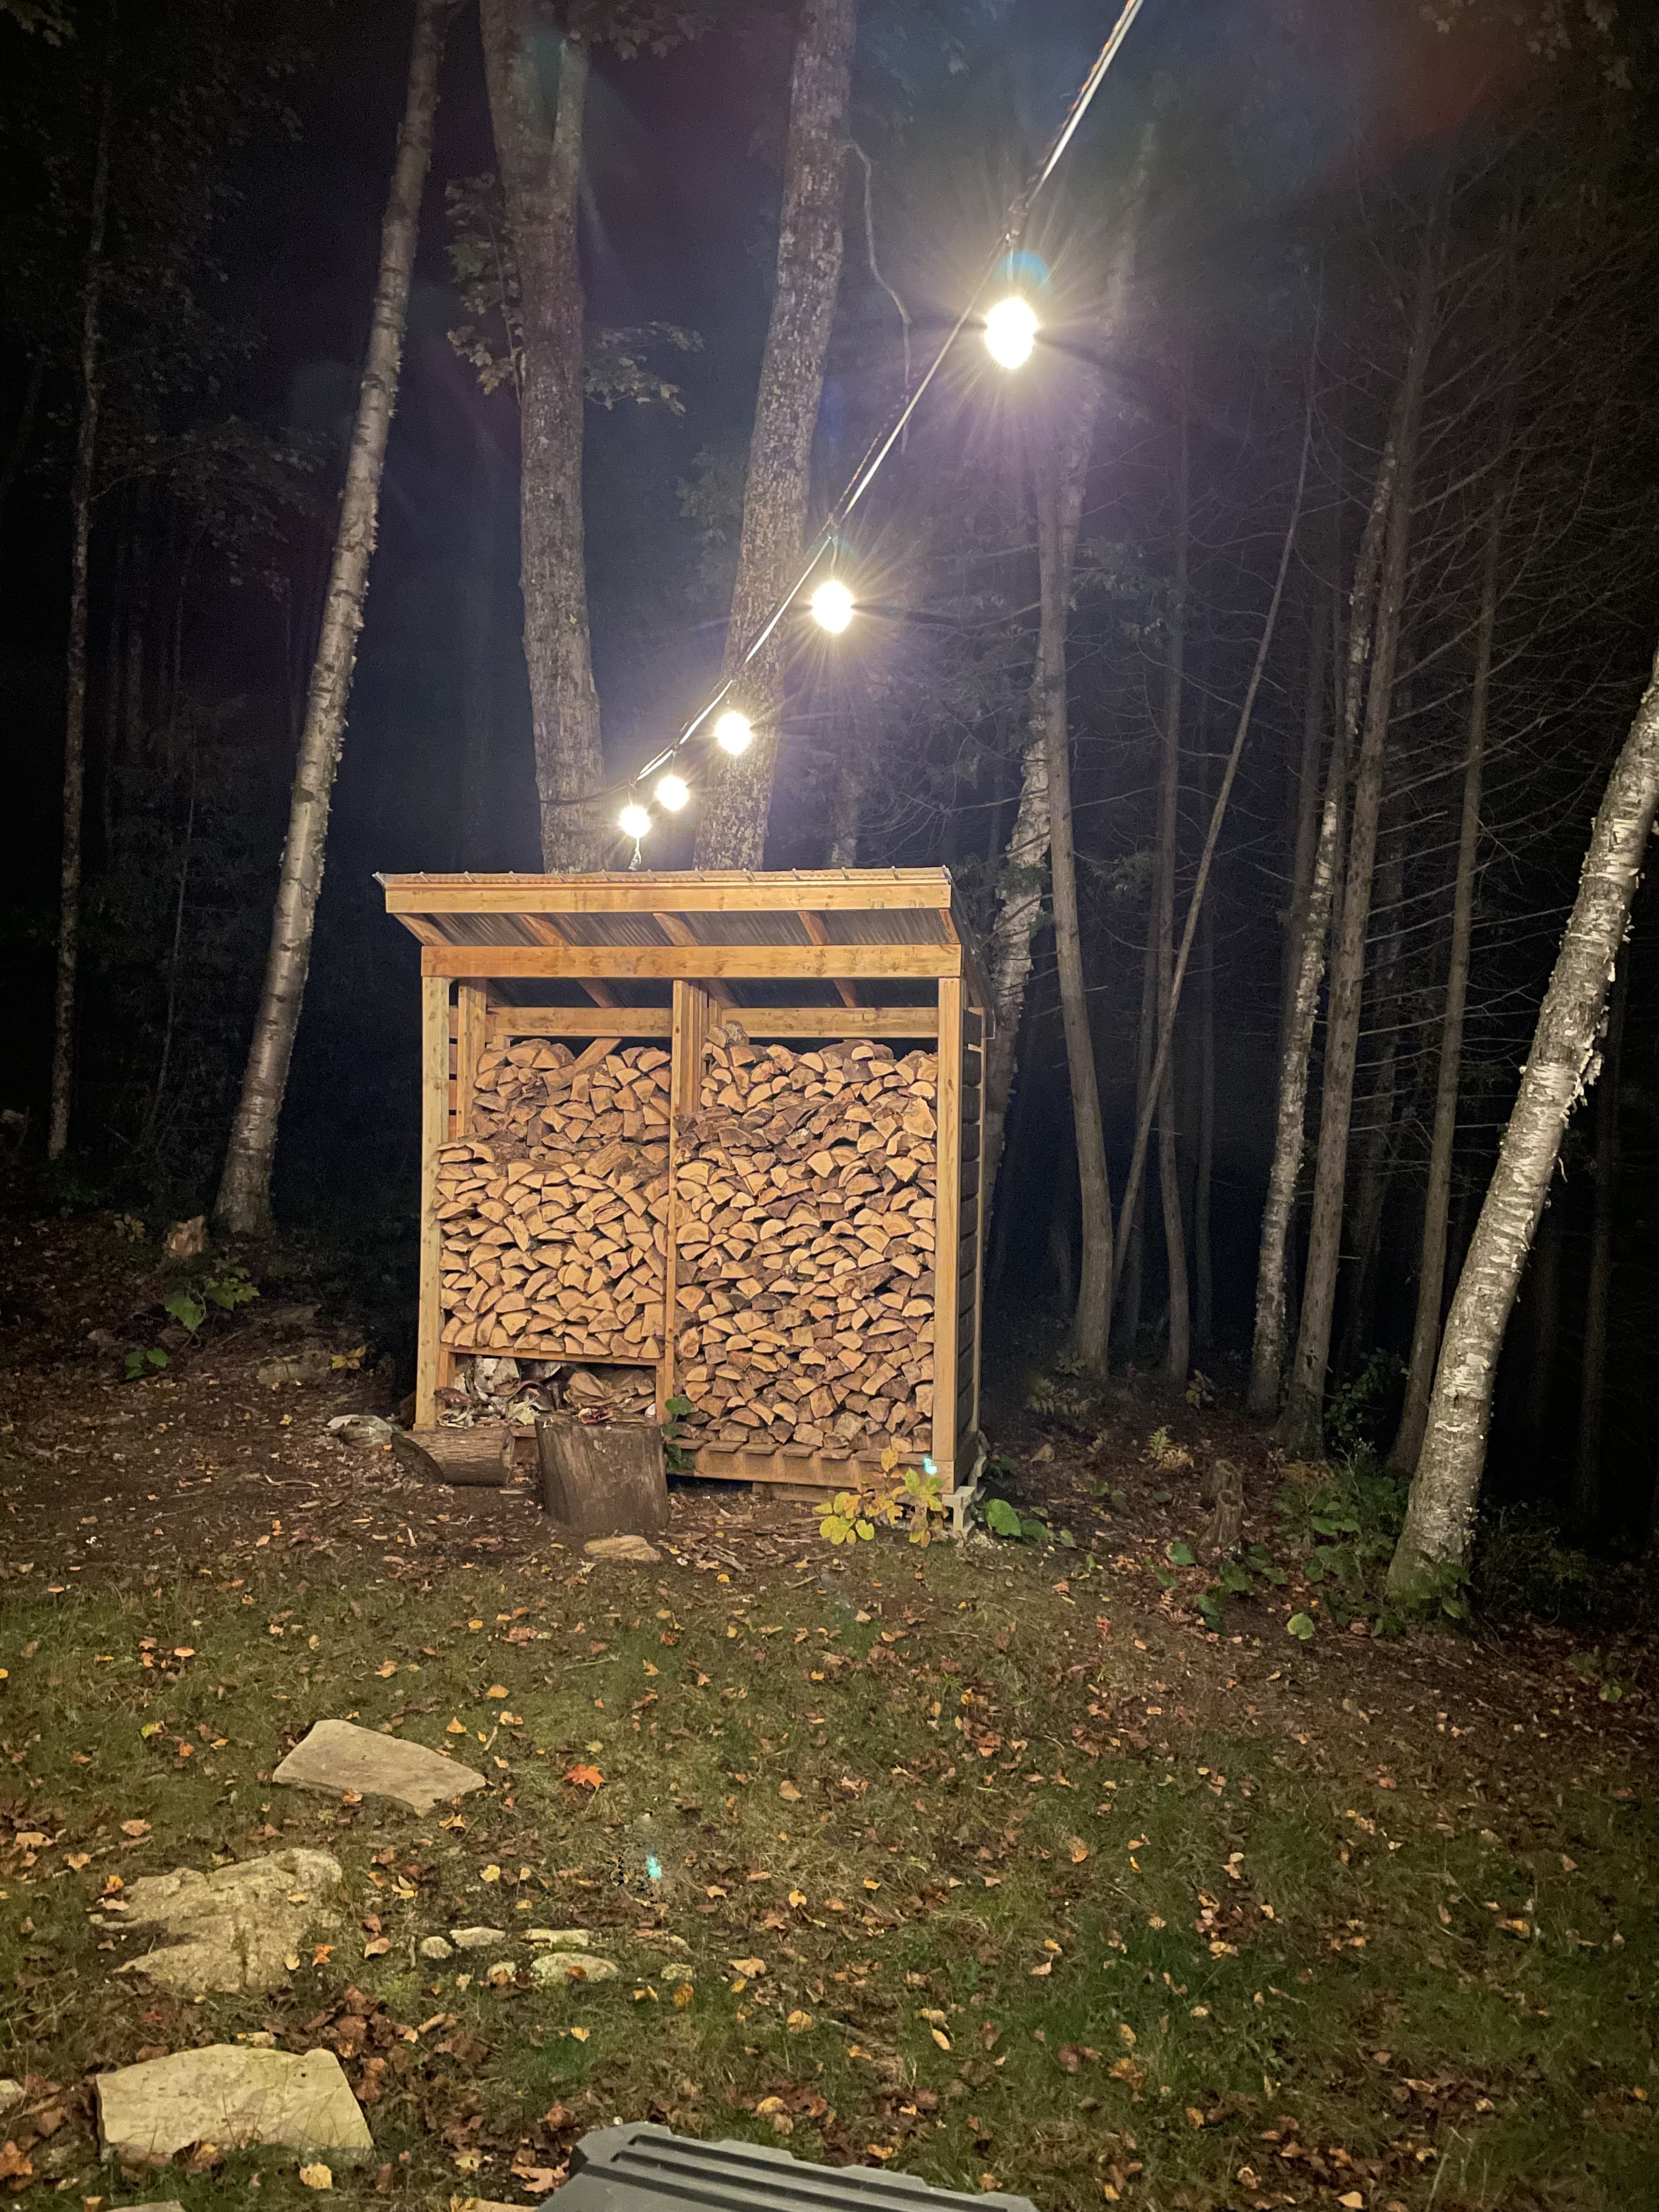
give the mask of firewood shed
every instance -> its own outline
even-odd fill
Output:
[[[381,877],[388,910],[422,943],[422,1121],[416,1438],[435,1430],[465,1364],[480,1357],[654,1371],[658,1419],[677,1395],[690,1402],[679,1438],[697,1474],[830,1489],[846,1486],[894,1447],[905,1464],[932,1463],[947,1495],[969,1480],[977,1437],[984,1200],[980,1170],[987,993],[977,953],[944,869]]]

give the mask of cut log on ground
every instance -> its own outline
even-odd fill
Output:
[[[568,1414],[544,1415],[537,1424],[543,1504],[551,1518],[585,1537],[619,1534],[651,1534],[666,1526],[669,1510],[661,1434],[653,1423],[614,1421],[590,1424]]]
[[[459,1486],[507,1487],[513,1480],[514,1434],[507,1423],[480,1423],[473,1425],[393,1432],[390,1443],[394,1456],[406,1471],[427,1480]]]

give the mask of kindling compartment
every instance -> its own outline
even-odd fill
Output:
[[[977,1425],[981,1224],[980,1136],[985,993],[945,870],[779,874],[647,873],[595,876],[382,877],[389,909],[422,941],[423,1125],[417,1431],[434,1426],[459,1363],[482,1355],[653,1370],[660,1419],[677,1394],[691,1403],[680,1435],[699,1474],[836,1487],[891,1446],[908,1462],[931,1458],[951,1491]]]

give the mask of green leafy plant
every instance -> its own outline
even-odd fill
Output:
[[[225,1311],[231,1311],[259,1297],[260,1294],[244,1267],[230,1265],[216,1276],[207,1279],[201,1286],[201,1296],[210,1304]]]
[[[897,1448],[889,1444],[882,1454],[880,1475],[862,1482],[857,1490],[841,1492],[819,1509],[819,1534],[833,1545],[873,1540],[878,1528],[908,1525],[908,1541],[925,1547],[940,1530],[946,1510],[942,1492],[942,1479],[935,1469],[907,1466],[901,1469]]]
[[[1327,1403],[1324,1427],[1330,1450],[1337,1458],[1349,1458],[1380,1449],[1396,1425],[1403,1399],[1405,1369],[1402,1361],[1391,1351],[1375,1348],[1358,1373],[1333,1393]]]
[[[1212,1382],[1200,1371],[1194,1370],[1185,1390],[1186,1403],[1195,1411],[1202,1410],[1215,1404],[1215,1390]]]
[[[165,1369],[169,1364],[167,1352],[160,1347],[131,1349],[125,1355],[125,1379],[132,1381],[154,1370]]]
[[[1049,1534],[1046,1518],[1040,1511],[1025,1513],[1006,1498],[994,1496],[981,1501],[975,1508],[976,1516],[992,1534],[1007,1540],[1032,1542],[1041,1540]]]
[[[1152,1465],[1164,1474],[1189,1469],[1193,1464],[1191,1452],[1172,1441],[1167,1427],[1160,1426],[1149,1437],[1146,1450]]]
[[[188,1287],[179,1286],[168,1293],[164,1302],[165,1309],[176,1322],[192,1334],[200,1327],[208,1312],[207,1304]]]
[[[1286,1623],[1287,1632],[1304,1642],[1311,1639],[1315,1632],[1315,1624],[1310,1614],[1305,1612],[1297,1612],[1291,1616]]]

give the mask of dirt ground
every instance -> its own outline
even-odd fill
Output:
[[[330,1415],[394,1409],[392,1365],[349,1320],[270,1294],[165,1341],[167,1290],[198,1277],[108,1218],[0,1223],[0,1755],[11,1762],[0,2061],[31,2093],[0,2166],[14,2193],[210,2199],[231,2181],[298,2201],[290,2161],[215,2156],[135,2189],[97,2162],[89,2081],[102,2067],[259,2026],[300,2050],[316,2041],[423,2051],[413,1931],[517,1883],[635,1942],[654,1927],[696,1954],[696,1994],[641,2045],[629,2009],[662,2000],[644,1978],[589,2027],[445,1986],[451,2027],[371,2118],[392,2158],[335,2185],[414,2203],[544,2194],[584,2126],[634,2116],[1030,2196],[1043,2212],[1109,2201],[1192,2212],[1322,2203],[1377,2212],[1571,2212],[1659,2201],[1652,1719],[1641,1651],[1609,1662],[1547,1625],[1383,1638],[1338,1623],[1274,1503],[1287,1479],[1261,1431],[1131,1382],[1093,1406],[1060,1391],[990,1407],[1003,1482],[1027,1516],[1027,1540],[829,1545],[802,1502],[706,1485],[678,1488],[659,1568],[595,1571],[558,1543],[529,1493],[447,1491],[329,1437]],[[69,1905],[117,1858],[127,1875],[268,1846],[278,1836],[337,1849],[370,1903],[408,1850],[409,1972],[380,1987],[362,1965],[213,2019],[108,1977]],[[381,1858],[369,1815],[255,1788],[307,1725],[348,1705],[369,1725],[463,1730],[489,1747],[491,1786],[447,1837],[405,1819]],[[1247,1541],[1273,1565],[1206,1626],[1199,1477],[1222,1454],[1244,1470]],[[659,1898],[629,1872],[652,1820],[672,1822],[678,1889]],[[43,1992],[65,1970],[99,1990],[68,2014]],[[154,1344],[169,1361],[128,1380],[125,1353]],[[260,1381],[284,1359],[316,1379]]]

